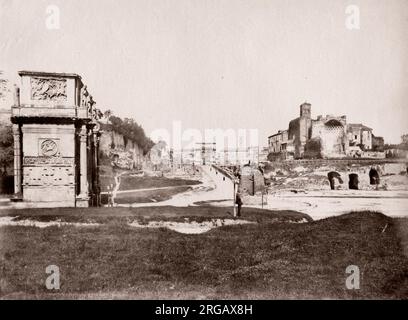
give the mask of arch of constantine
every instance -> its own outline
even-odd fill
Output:
[[[98,161],[98,147],[100,134],[94,108],[95,103],[79,75],[73,74],[20,71],[21,86],[15,90],[14,104],[11,113],[11,120],[13,124],[14,148],[14,188],[15,192],[13,200],[36,203],[45,203],[56,206],[83,207],[94,206],[99,204],[100,195]]]

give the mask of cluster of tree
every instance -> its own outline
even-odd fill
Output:
[[[408,134],[404,134],[401,138],[401,140],[402,140],[400,144],[386,144],[384,145],[384,149],[386,156],[386,158],[397,158],[406,157],[406,151],[408,151]]]
[[[385,144],[384,147],[385,150],[394,149],[404,150],[408,150],[408,134],[404,134],[401,138],[401,140],[402,140],[400,144]]]
[[[152,147],[153,147],[154,143],[151,139],[147,137],[144,130],[134,119],[130,118],[126,118],[122,119],[114,115],[113,115],[112,111],[108,110],[104,112],[104,118],[108,121],[107,125],[111,127],[112,130],[120,134],[124,137],[126,144],[128,139],[138,144],[142,149],[145,154],[149,152]]]
[[[107,110],[103,112],[99,108],[94,108],[93,115],[96,120],[101,120],[103,117],[106,121],[108,126],[109,126],[116,132],[123,135],[126,144],[128,139],[135,142],[143,149],[144,154],[148,153],[154,144],[154,142],[149,138],[146,135],[143,128],[132,118],[126,118],[122,119],[119,117],[115,116],[111,110]]]
[[[408,150],[408,145],[402,143],[400,144],[385,144],[384,146],[384,150],[396,149],[403,150]]]

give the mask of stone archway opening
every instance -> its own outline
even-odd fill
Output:
[[[335,182],[336,180],[340,183],[338,184],[343,184],[343,179],[342,181],[341,176],[338,172],[334,171],[332,171],[328,173],[328,177],[330,185],[331,190],[335,190]]]
[[[357,190],[359,189],[358,186],[359,183],[358,174],[352,173],[354,174],[349,174],[349,189],[352,190]]]
[[[380,182],[380,177],[378,172],[375,168],[371,168],[369,172],[370,185],[378,185]]]

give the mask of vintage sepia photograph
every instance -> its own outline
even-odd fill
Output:
[[[408,0],[0,0],[0,300],[141,300],[154,302],[151,317],[204,318],[209,315],[254,315],[257,300],[408,300]],[[206,301],[194,309],[181,302],[190,300]],[[179,308],[164,303],[179,300]]]

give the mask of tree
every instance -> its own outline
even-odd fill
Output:
[[[401,136],[402,144],[408,145],[408,134],[405,134]]]
[[[0,125],[0,166],[2,170],[2,174],[5,175],[7,172],[7,168],[13,164],[14,156],[14,143],[13,138],[12,127],[9,125]]]
[[[116,116],[112,115],[109,119],[112,130],[120,134],[124,137],[125,141],[130,140],[136,142],[142,149],[145,155],[149,151],[154,144],[146,135],[143,128],[132,118],[126,118],[122,119]]]
[[[103,112],[103,116],[106,121],[107,124],[109,122],[109,118],[114,115],[113,114],[112,110],[109,109]]]

